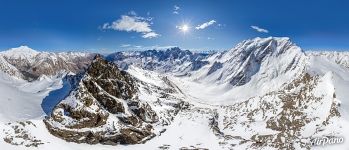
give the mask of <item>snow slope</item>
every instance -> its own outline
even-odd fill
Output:
[[[0,106],[1,113],[0,128],[4,134],[0,134],[0,145],[7,149],[127,149],[198,149],[202,148],[213,149],[349,149],[349,143],[330,145],[323,147],[313,147],[309,144],[310,138],[325,136],[342,136],[349,139],[349,132],[346,128],[349,124],[349,103],[347,99],[349,86],[349,71],[343,64],[321,55],[306,54],[287,38],[257,38],[244,41],[229,51],[203,56],[194,60],[191,53],[174,50],[165,52],[157,51],[151,51],[115,54],[108,58],[120,65],[124,64],[134,83],[137,83],[136,97],[143,103],[147,103],[160,119],[152,124],[155,137],[141,144],[129,145],[117,145],[113,146],[97,144],[93,145],[67,142],[50,134],[42,120],[45,114],[41,107],[41,100],[49,97],[47,110],[52,109],[52,105],[57,99],[51,100],[52,97],[60,96],[67,92],[62,76],[52,77],[43,76],[34,82],[29,82],[4,75],[0,81],[0,91],[4,91],[3,97],[16,100],[8,102],[1,98],[7,106]],[[118,119],[133,114],[134,106],[129,106],[127,98],[114,98],[118,101],[122,101],[124,107],[128,109],[123,113],[108,113],[111,117],[107,118],[108,125],[89,128],[67,129],[73,132],[93,131],[93,136],[100,131],[107,133],[113,131],[111,124],[118,122],[121,128],[128,128],[133,125],[123,124]],[[84,99],[74,96],[79,94],[79,89],[84,89],[82,82],[70,97],[59,98],[65,100],[61,103],[67,103],[78,112],[88,108],[83,105]],[[63,113],[66,120],[62,122],[51,122],[56,128],[65,129],[60,125],[73,124],[91,119],[88,115],[83,118],[71,116],[67,113]],[[94,85],[102,85],[104,78],[103,72],[98,78],[92,79],[87,76],[84,80],[96,82]],[[102,102],[95,103],[89,113],[93,113],[97,110],[105,111]],[[192,67],[196,61],[206,62],[198,67]],[[105,64],[101,66],[90,72],[99,72],[98,68],[104,68]],[[63,110],[67,108],[57,106],[56,110]],[[14,110],[5,109],[13,105]],[[345,58],[340,54],[336,54],[340,58]],[[102,95],[107,92],[97,92]],[[111,77],[104,79],[111,81]],[[4,123],[11,120],[11,124]],[[14,122],[21,119],[23,122]],[[31,114],[27,116],[22,114]]]
[[[287,38],[281,38],[272,37],[268,38],[257,38],[241,42],[234,48],[229,51],[221,53],[217,53],[205,59],[209,62],[209,64],[196,71],[190,72],[190,75],[179,79],[177,84],[197,98],[202,101],[211,103],[230,104],[236,101],[262,95],[266,93],[280,89],[284,84],[300,76],[304,71],[307,64],[306,56],[300,48],[294,44]]]
[[[344,52],[328,51],[308,51],[305,53],[311,57],[319,57],[325,59],[327,59],[343,66],[347,68],[349,68],[349,52]]]
[[[32,82],[28,82],[24,80],[9,76],[9,75],[0,71],[0,96],[1,94],[0,103],[3,105],[0,105],[0,122],[6,122],[19,121],[37,118],[40,118],[45,115],[41,107],[42,100],[47,96],[50,91],[56,89],[61,88],[62,82],[60,78],[56,77],[50,78],[46,78]]]
[[[328,73],[332,73],[332,82],[335,89],[336,96],[340,104],[340,108],[339,109],[341,116],[339,120],[335,123],[342,125],[341,126],[345,128],[339,128],[335,126],[332,128],[339,130],[339,136],[343,137],[347,140],[349,137],[349,130],[346,128],[349,124],[349,101],[348,99],[349,95],[348,91],[349,87],[349,71],[346,66],[339,62],[327,57],[324,57],[323,53],[324,54],[332,56],[337,55],[339,57],[346,58],[345,54],[343,52],[344,56],[339,56],[341,53],[333,52],[321,52],[319,56],[314,51],[309,57],[310,63],[307,70],[313,74],[318,74],[323,75]],[[322,147],[325,149],[349,149],[349,145],[346,141],[344,144],[340,144],[326,147]],[[317,149],[322,149],[321,147],[317,147]]]

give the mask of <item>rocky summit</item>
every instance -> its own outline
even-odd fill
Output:
[[[159,118],[148,103],[140,101],[137,96],[137,82],[127,73],[118,69],[117,66],[105,60],[100,55],[96,55],[92,63],[83,76],[77,87],[71,92],[69,96],[59,103],[53,110],[51,115],[44,120],[46,126],[52,134],[56,136],[71,142],[95,144],[99,143],[108,144],[134,144],[143,142],[150,138],[154,135],[152,123],[157,122]]]

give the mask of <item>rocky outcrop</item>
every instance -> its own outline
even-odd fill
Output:
[[[7,123],[8,128],[1,131],[4,136],[3,140],[7,143],[13,145],[18,146],[33,147],[37,147],[40,145],[46,144],[43,141],[38,139],[30,133],[30,128],[37,128],[37,127],[33,122],[29,121],[25,121],[23,122],[19,122]]]
[[[95,144],[99,143],[106,144],[134,144],[143,142],[150,138],[154,135],[152,123],[158,122],[159,118],[155,112],[149,104],[138,99],[137,81],[127,73],[118,69],[115,65],[105,60],[99,55],[97,55],[83,77],[75,90],[65,99],[56,106],[52,112],[51,116],[47,117],[44,121],[49,131],[56,136],[71,142]]]
[[[318,136],[334,136],[338,133],[332,131],[330,124],[337,121],[340,116],[339,109],[339,104],[335,96],[334,86],[330,86],[331,78],[331,74],[327,74],[323,76],[313,76],[305,72],[302,76],[285,85],[284,88],[278,91],[268,93],[261,97],[252,98],[243,102],[237,103],[231,106],[223,107],[227,111],[223,115],[223,119],[221,132],[225,133],[224,138],[225,142],[229,141],[228,136],[239,135],[230,133],[239,133],[237,129],[247,131],[241,136],[246,137],[241,140],[240,144],[248,143],[250,149],[258,149],[264,147],[273,147],[277,149],[311,149],[311,139]],[[262,126],[266,128],[257,128]]]

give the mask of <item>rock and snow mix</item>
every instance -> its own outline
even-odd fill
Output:
[[[210,54],[195,53],[174,48],[164,51],[154,50],[138,52],[119,52],[106,57],[107,61],[98,54],[85,72],[75,75],[65,75],[62,71],[72,71],[71,67],[59,67],[47,72],[33,73],[33,67],[47,59],[54,64],[61,59],[80,69],[74,60],[92,60],[88,54],[69,54],[64,53],[54,54],[34,51],[27,47],[22,47],[1,53],[1,72],[0,88],[3,92],[0,100],[7,106],[1,106],[0,121],[1,138],[0,145],[7,149],[37,148],[42,149],[113,149],[117,148],[124,149],[323,149],[348,149],[349,145],[345,142],[337,145],[329,145],[325,147],[311,145],[311,140],[320,137],[340,137],[349,138],[349,131],[345,127],[349,125],[348,103],[349,75],[347,53],[331,52],[304,52],[287,38],[257,38],[244,41],[229,51]],[[31,65],[31,70],[24,70],[19,60]],[[29,75],[41,76],[32,82],[25,81]],[[31,52],[29,56],[22,54]]]
[[[27,80],[35,80],[43,75],[53,76],[63,71],[68,72],[78,73],[83,71],[89,65],[95,54],[78,52],[62,52],[58,53],[50,52],[39,52],[32,49],[26,46],[21,46],[17,48],[13,48],[6,51],[0,52],[0,61],[1,63],[0,68],[5,72],[10,72],[10,74],[18,77],[19,78],[23,78]],[[15,69],[12,68],[15,67]]]

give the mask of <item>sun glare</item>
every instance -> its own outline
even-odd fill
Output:
[[[184,24],[178,27],[178,28],[181,32],[186,33],[188,32],[190,28],[188,24]]]
[[[183,32],[187,32],[189,28],[188,25],[184,25],[183,24],[182,29]]]

